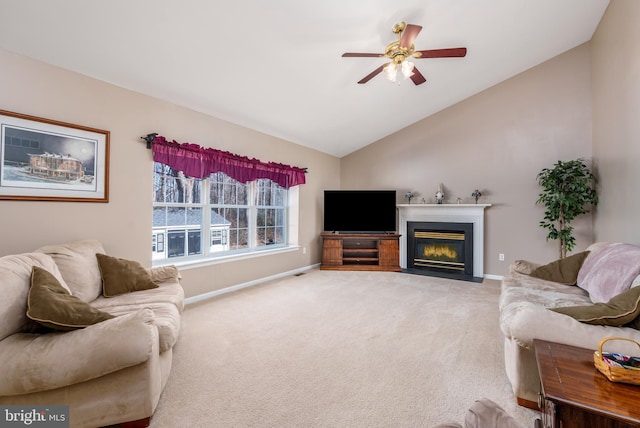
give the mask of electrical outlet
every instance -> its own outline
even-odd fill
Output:
[[[307,252],[307,248],[305,247],[303,247],[302,252],[304,254],[308,253]]]
[[[504,261],[505,259],[505,258],[504,254],[500,253],[499,256],[499,261]]]

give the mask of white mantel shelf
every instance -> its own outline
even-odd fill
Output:
[[[447,208],[455,208],[465,210],[471,208],[476,208],[483,209],[492,206],[492,204],[397,204],[397,208],[434,208],[440,210]]]
[[[400,264],[402,268],[407,268],[407,222],[448,222],[473,223],[473,276],[481,278],[484,276],[484,210],[492,205],[490,204],[398,204],[399,218],[400,248]]]

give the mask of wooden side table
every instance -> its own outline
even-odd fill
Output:
[[[542,419],[535,425],[546,428],[597,428],[640,427],[640,386],[611,382],[594,367],[592,350],[535,339],[534,345],[538,368],[540,375],[542,391],[541,403]]]

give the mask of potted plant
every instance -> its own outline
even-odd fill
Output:
[[[583,159],[567,161],[559,161],[550,169],[545,167],[537,176],[538,183],[544,189],[539,195],[536,204],[543,204],[546,208],[544,220],[540,221],[540,226],[548,230],[547,240],[552,239],[559,239],[559,257],[562,259],[566,257],[566,253],[575,247],[575,239],[572,234],[574,228],[568,225],[578,216],[589,212],[590,207],[597,205],[598,201],[596,190],[596,179]]]

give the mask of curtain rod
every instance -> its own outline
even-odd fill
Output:
[[[148,149],[152,149],[152,144],[155,138],[158,134],[159,133],[151,133],[139,138],[146,141],[146,148]]]
[[[155,139],[159,134],[157,133],[150,133],[145,136],[139,137],[146,142],[146,148],[148,149],[152,149],[152,144]],[[308,168],[304,167],[300,168],[303,170],[305,174],[308,173]]]

